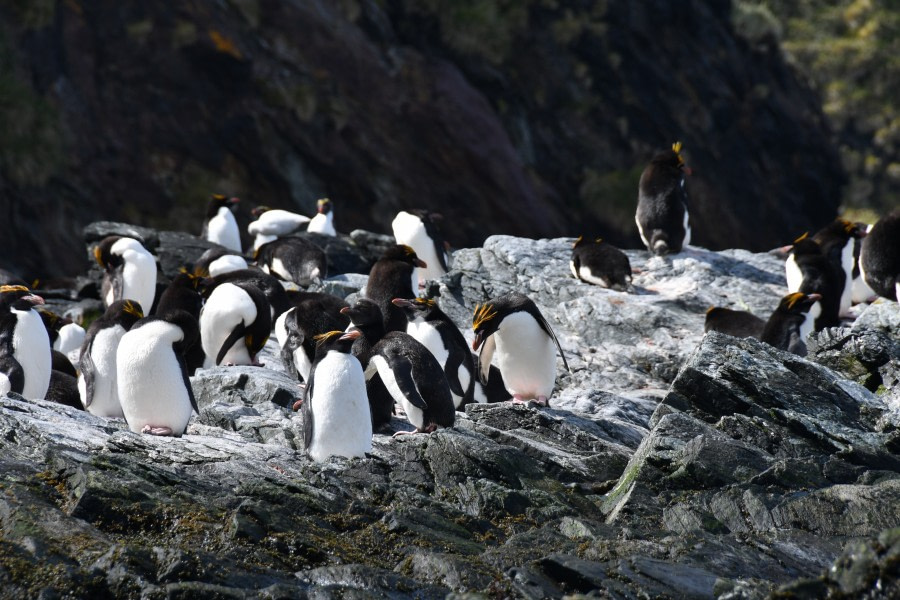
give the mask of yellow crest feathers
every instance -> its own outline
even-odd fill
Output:
[[[801,300],[806,296],[804,293],[798,292],[790,293],[786,298],[788,302],[787,305],[788,308],[791,309]]]
[[[29,291],[28,287],[21,285],[4,285],[0,287],[0,293],[16,292],[20,292],[24,291],[25,292]]]
[[[809,236],[809,232],[806,232],[800,236],[796,239],[795,239],[793,243],[795,244],[800,242],[804,240]]]
[[[317,345],[318,345],[333,337],[337,335],[343,335],[344,332],[335,330],[336,331],[331,331],[321,334],[317,335],[313,338]]]
[[[473,318],[473,330],[477,330],[479,328],[486,322],[494,318],[498,314],[494,309],[492,304],[477,305]]]
[[[679,140],[672,144],[672,149],[676,154],[680,154],[682,148],[682,144]]]

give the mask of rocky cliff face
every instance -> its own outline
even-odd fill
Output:
[[[696,250],[661,260],[633,250],[636,294],[612,293],[567,276],[570,239],[534,240],[497,236],[480,248],[454,253],[454,269],[434,289],[442,306],[467,331],[473,305],[514,286],[534,298],[559,335],[573,372],[562,372],[548,410],[505,403],[469,406],[452,429],[395,439],[378,433],[368,458],[311,463],[298,449],[302,424],[290,408],[297,385],[280,371],[271,342],[262,367],[202,369],[191,379],[201,409],[182,439],[161,439],[129,433],[123,424],[44,402],[0,398],[0,595],[7,597],[125,597],[308,598],[335,597],[442,598],[453,592],[477,592],[488,597],[554,598],[599,590],[613,597],[763,598],[776,591],[786,597],[896,597],[898,586],[900,448],[896,407],[900,366],[897,304],[883,301],[868,307],[852,327],[829,330],[815,338],[808,360],[747,340],[702,332],[704,310],[711,302],[749,308],[761,315],[772,309],[784,285],[781,262],[772,255]],[[352,293],[365,283],[365,276],[329,280],[329,289]],[[171,236],[158,234],[160,256],[171,252]],[[410,428],[398,417],[392,428]]]
[[[774,47],[748,44],[732,30],[729,2],[528,2],[500,3],[477,0],[413,2],[235,0],[212,5],[147,2],[131,5],[41,1],[0,5],[0,130],[0,206],[5,217],[3,266],[28,279],[77,273],[80,269],[80,228],[92,220],[113,219],[172,229],[199,231],[207,194],[218,190],[259,203],[311,212],[319,196],[335,200],[338,229],[387,230],[396,211],[421,206],[446,213],[446,234],[456,247],[475,246],[495,232],[529,236],[600,235],[621,245],[638,247],[633,218],[639,172],[654,153],[680,138],[696,174],[689,182],[695,242],[710,247],[772,248],[830,220],[836,211],[842,174],[814,95],[798,83]]]

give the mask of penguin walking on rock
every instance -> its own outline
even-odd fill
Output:
[[[271,209],[266,206],[257,206],[250,212],[255,219],[248,226],[248,232],[254,239],[252,250],[256,250],[264,244],[298,231],[304,230],[310,222],[310,218],[300,214],[280,209]]]
[[[229,198],[221,194],[213,194],[208,202],[207,210],[200,238],[220,245],[228,249],[239,253],[242,251],[239,228],[233,212],[239,203],[239,198],[234,197]]]
[[[826,327],[840,326],[840,304],[846,279],[843,269],[834,261],[830,259],[822,252],[822,248],[811,238],[805,234],[794,242],[785,265],[789,293],[800,292],[807,294],[819,294],[821,312],[815,320],[815,330],[818,331]]]
[[[473,350],[479,350],[479,374],[482,384],[486,385],[492,358],[496,354],[497,364],[507,389],[518,404],[532,398],[540,405],[547,406],[556,381],[556,355],[557,349],[565,367],[569,368],[561,347],[551,327],[532,300],[519,292],[511,292],[503,296],[491,300],[476,308],[473,319],[473,328],[475,339],[472,346]]]
[[[80,374],[77,379],[77,389],[84,409],[97,416],[109,418],[125,418],[118,395],[116,358],[119,343],[127,331],[144,316],[140,305],[130,300],[121,300],[112,304],[105,313],[90,325],[80,353]]]
[[[357,331],[332,331],[317,336],[315,361],[312,366],[302,406],[305,450],[313,461],[323,461],[330,456],[363,457],[371,450],[373,430],[363,370],[358,359],[350,353],[351,345],[361,334]]]
[[[183,350],[199,336],[197,320],[185,311],[176,310],[164,315],[144,318],[136,323],[120,339],[116,354],[117,390],[126,422],[131,432],[180,437],[185,432],[192,413],[199,412],[188,374]]]
[[[407,333],[426,347],[435,357],[442,366],[457,410],[462,406],[474,401],[474,391],[476,376],[473,356],[465,339],[458,327],[437,305],[434,300],[421,298],[409,299],[396,298],[391,302],[404,310],[408,319]]]
[[[308,232],[331,236],[336,236],[336,231],[333,222],[334,213],[332,201],[328,198],[322,198],[317,201],[317,213],[310,221],[307,227]]]
[[[248,264],[245,258],[240,254],[222,247],[213,247],[206,250],[200,257],[194,265],[194,274],[198,275],[203,274],[213,277],[236,270],[247,269]]]
[[[252,284],[244,282],[219,284],[209,296],[201,312],[199,321],[202,346],[206,356],[203,368],[209,368],[220,365],[249,365],[262,366],[257,362],[256,356],[266,343],[272,328],[270,308],[263,293]]]
[[[102,299],[106,308],[116,301],[126,299],[134,300],[143,307],[152,307],[156,294],[157,268],[155,258],[138,240],[129,237],[115,236],[107,236],[94,249],[94,256],[97,262],[104,270],[102,286]]]
[[[265,272],[273,275],[285,281],[293,282],[300,286],[307,287],[312,284],[321,282],[327,275],[327,259],[325,253],[320,247],[305,239],[294,237],[284,237],[262,245],[256,252],[254,257],[258,266]]]
[[[370,349],[359,357],[367,379],[372,379],[377,373],[392,399],[402,406],[410,423],[415,426],[415,433],[429,433],[440,427],[452,427],[455,421],[455,410],[450,388],[441,365],[426,347],[404,332],[397,331],[385,332],[378,306],[370,300],[363,298],[344,311],[361,334],[358,341],[368,345]],[[402,435],[410,432],[399,432],[394,435]]]
[[[760,339],[766,324],[766,321],[747,311],[735,310],[722,307],[712,307],[707,309],[704,328],[704,332],[715,331],[740,338],[749,338]]]
[[[393,234],[397,244],[410,246],[428,266],[418,270],[418,286],[424,286],[425,280],[437,280],[448,271],[449,256],[446,243],[440,231],[438,222],[443,218],[440,214],[420,209],[399,212],[392,222]]]
[[[18,285],[0,285],[0,394],[15,392],[29,399],[44,400],[48,390],[52,367],[51,349],[49,337],[42,318],[33,307],[44,304],[43,298],[30,292],[26,287]]]
[[[684,175],[692,173],[681,155],[682,143],[676,141],[671,150],[657,154],[643,171],[639,183],[639,199],[635,218],[641,238],[649,251],[658,256],[681,252],[684,246],[689,245],[691,237]]]
[[[631,285],[632,275],[631,265],[627,256],[619,249],[605,242],[600,238],[590,241],[579,236],[573,245],[573,249],[570,267],[574,277],[588,283],[619,291],[627,291]]]
[[[860,259],[860,267],[865,281],[874,292],[880,296],[896,301],[900,300],[900,211],[896,211],[877,221],[863,241]]]
[[[406,331],[407,319],[404,311],[392,303],[393,298],[412,298],[417,296],[419,278],[416,270],[426,268],[427,264],[419,258],[412,247],[405,245],[396,245],[388,248],[382,256],[371,268],[364,295],[376,303],[384,316],[384,326],[386,331]]]
[[[822,296],[816,293],[808,294],[800,292],[793,292],[782,298],[778,306],[767,321],[760,340],[779,349],[803,356],[807,353],[806,341],[809,333],[813,331],[815,321],[821,311],[820,303]]]

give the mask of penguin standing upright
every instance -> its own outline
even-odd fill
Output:
[[[671,150],[657,154],[643,172],[640,179],[638,204],[635,218],[641,238],[650,252],[657,255],[681,252],[682,248],[690,243],[691,233],[688,214],[684,175],[692,172],[686,165],[681,154],[682,142],[675,142]]]
[[[315,336],[335,330],[345,330],[350,322],[349,318],[339,311],[348,306],[344,300],[330,294],[307,292],[296,292],[291,295],[291,300],[296,305],[284,313],[276,323],[275,330],[281,349],[282,362],[290,375],[299,377],[302,381],[307,381],[315,355],[316,347]]]
[[[519,292],[511,292],[503,296],[491,300],[476,308],[473,319],[473,329],[475,336],[473,350],[479,350],[479,372],[482,383],[486,384],[492,358],[496,351],[498,366],[507,389],[513,396],[514,401],[520,402],[534,398],[538,404],[546,405],[555,385],[556,373],[556,353],[558,349],[565,368],[569,368],[561,347],[551,327],[532,300]]]
[[[52,349],[62,354],[71,362],[77,362],[80,348],[85,336],[85,330],[79,325],[66,317],[61,317],[57,314],[48,310],[38,310],[48,334]]]
[[[820,303],[821,295],[815,293],[807,294],[800,292],[795,292],[787,295],[781,299],[778,306],[769,318],[760,337],[761,341],[771,345],[779,349],[803,356],[807,354],[806,341],[807,337],[814,327],[814,323],[821,310]]]
[[[141,307],[131,300],[119,300],[111,305],[102,316],[95,320],[90,326],[81,350],[80,361],[80,374],[77,380],[78,392],[85,410],[97,416],[109,418],[123,418],[124,414],[118,397],[116,361],[116,354],[120,340],[143,315]]]
[[[49,337],[41,317],[33,307],[44,304],[43,298],[32,293],[26,287],[17,285],[0,285],[0,393],[16,392],[29,399],[43,400],[48,390],[52,367],[51,349]]]
[[[839,304],[839,314],[844,315],[848,313],[851,305],[854,266],[854,248],[856,240],[864,236],[865,232],[856,226],[856,224],[841,218],[837,218],[831,223],[816,233],[812,238],[819,246],[823,255],[831,261],[836,271],[842,275],[842,289]]]
[[[186,345],[192,343],[199,334],[196,318],[183,311],[175,310],[164,315],[144,318],[133,325],[131,329],[122,336],[116,354],[117,389],[125,419],[131,432],[164,435],[182,436],[193,411],[199,412],[188,375],[183,352]]]
[[[393,298],[412,298],[417,296],[418,282],[417,268],[426,268],[427,264],[421,260],[409,245],[396,245],[388,248],[382,256],[371,268],[364,295],[376,303],[384,316],[384,326],[386,331],[406,331],[407,321],[404,311],[392,303]]]
[[[865,302],[871,302],[877,295],[865,281],[862,274],[861,267],[861,250],[865,238],[871,230],[872,225],[862,222],[855,223],[858,233],[854,240],[854,258],[853,281],[851,287],[851,303],[858,304]]]
[[[248,226],[248,233],[254,237],[252,250],[256,250],[264,244],[279,238],[301,230],[307,227],[310,221],[309,217],[281,209],[271,209],[266,206],[257,206],[250,212],[255,219]]]
[[[200,314],[203,304],[203,299],[198,289],[203,278],[182,268],[162,293],[155,310],[156,314],[163,314],[176,310],[184,310],[190,314],[199,321]],[[205,356],[199,337],[195,343],[188,345],[185,349],[185,354],[189,375],[193,375],[197,369],[203,367]]]
[[[392,222],[393,234],[397,244],[410,246],[420,258],[426,263],[427,267],[418,270],[418,285],[423,286],[425,281],[438,279],[448,271],[449,256],[447,250],[445,241],[440,231],[438,223],[442,218],[440,214],[420,209],[399,212]]]
[[[330,456],[363,457],[372,448],[372,422],[367,399],[364,374],[359,360],[350,353],[351,345],[361,334],[357,331],[333,331],[317,336],[315,360],[311,370],[302,409],[304,429],[304,447],[313,461],[322,461]]]
[[[317,213],[310,221],[307,227],[307,232],[316,233],[324,235],[335,236],[336,232],[333,222],[334,213],[332,201],[328,198],[322,198],[317,201]]]
[[[864,279],[874,292],[880,296],[896,301],[900,300],[900,241],[900,211],[895,211],[887,216],[881,218],[875,224],[864,239],[860,259],[860,266]]]
[[[476,378],[473,356],[465,339],[458,327],[437,305],[434,300],[421,298],[409,299],[395,298],[392,303],[404,310],[409,321],[406,332],[426,347],[435,357],[442,366],[453,397],[454,404],[457,411],[462,406],[474,401],[474,390]]]
[[[262,245],[255,253],[254,257],[258,266],[266,272],[286,281],[294,282],[298,285],[305,287],[319,282],[327,276],[327,259],[324,251],[318,246],[307,240],[296,237],[286,237],[277,239]]]
[[[247,268],[248,266],[246,259],[235,251],[216,246],[208,249],[200,256],[194,265],[194,274],[198,275],[203,274],[213,277],[229,272]]]
[[[233,211],[239,202],[239,198],[229,198],[221,194],[213,194],[208,203],[206,216],[202,227],[201,238],[221,245],[230,250],[238,252],[242,251],[239,229]]]
[[[116,301],[130,298],[144,307],[152,307],[156,294],[157,268],[155,258],[138,240],[129,237],[115,236],[107,236],[94,249],[94,256],[98,264],[105,269],[102,285],[102,298],[106,308]]]
[[[840,325],[840,305],[845,278],[842,268],[824,254],[818,243],[805,235],[796,240],[785,264],[789,293],[800,292],[807,294],[819,294],[821,311],[815,321],[815,331],[821,330],[826,327],[834,327]]]
[[[202,346],[206,356],[204,368],[222,365],[259,365],[255,358],[268,339],[272,325],[270,309],[264,294],[252,284],[244,282],[223,283],[215,287],[202,309],[199,320]]]
[[[627,256],[619,249],[605,242],[601,238],[597,238],[593,241],[586,240],[580,235],[573,245],[573,249],[570,267],[574,277],[585,282],[620,291],[627,291],[631,284],[632,278],[631,266]]]
[[[706,312],[704,332],[714,331],[741,338],[745,337],[760,338],[765,327],[766,321],[747,311],[734,310],[722,307],[711,307]]]

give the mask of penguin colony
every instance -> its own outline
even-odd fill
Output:
[[[414,209],[399,212],[391,224],[395,242],[371,268],[366,288],[354,302],[310,289],[328,276],[326,255],[314,236],[336,236],[333,201],[319,199],[314,217],[264,206],[253,208],[244,245],[236,216],[240,201],[217,193],[210,198],[200,237],[216,244],[165,286],[157,286],[157,261],[138,238],[108,236],[89,250],[102,270],[102,299],[107,310],[85,330],[76,322],[41,309],[43,298],[5,272],[0,287],[0,392],[65,403],[104,418],[123,419],[133,433],[181,437],[198,408],[189,379],[196,369],[260,364],[256,357],[274,331],[286,372],[298,381],[298,397],[293,409],[302,411],[304,447],[313,461],[335,456],[361,457],[371,450],[373,433],[391,426],[399,407],[412,428],[394,434],[427,433],[454,425],[456,411],[473,402],[507,401],[548,406],[560,368],[570,368],[560,342],[537,304],[516,290],[473,307],[471,341],[431,298],[421,297],[427,281],[440,278],[451,269],[450,247],[440,232],[441,214]],[[804,234],[784,249],[787,290],[767,318],[726,307],[712,307],[706,312],[705,328],[740,337],[753,337],[787,351],[805,355],[808,333],[840,323],[855,302],[870,301],[877,295],[897,301],[900,291],[900,211],[870,225],[838,219],[813,235]],[[691,174],[678,143],[654,156],[640,177],[635,218],[640,238],[656,261],[689,249],[691,235],[686,177]],[[580,236],[574,241],[569,267],[575,279],[619,293],[634,292],[628,256],[602,239]]]

